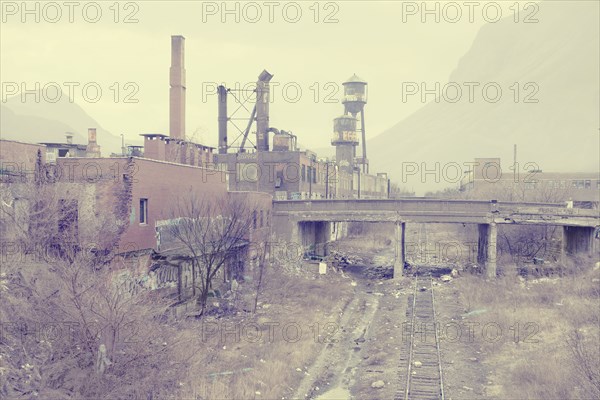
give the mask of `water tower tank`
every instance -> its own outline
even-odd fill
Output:
[[[346,111],[354,115],[360,112],[363,108],[367,101],[367,95],[366,90],[367,82],[363,80],[355,74],[344,83],[343,82],[344,90],[344,96],[342,102],[345,107]]]
[[[341,144],[358,144],[356,132],[357,119],[355,117],[348,115],[343,115],[339,117],[334,119],[334,132],[332,138],[332,145]]]

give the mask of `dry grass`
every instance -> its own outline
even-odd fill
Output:
[[[352,290],[348,280],[336,274],[317,277],[291,277],[275,272],[267,277],[261,299],[266,308],[260,307],[256,314],[237,315],[219,319],[205,319],[210,323],[219,325],[221,329],[237,325],[241,334],[239,339],[232,333],[226,334],[223,341],[220,333],[209,333],[198,345],[204,348],[190,372],[190,378],[182,387],[179,398],[218,399],[274,399],[289,398],[304,376],[306,370],[326,344],[321,343],[334,331],[326,331],[324,325],[329,322],[334,328],[343,307],[351,296]],[[185,321],[181,328],[198,332],[203,328],[200,321]],[[289,340],[285,339],[282,327],[288,325]],[[250,339],[244,339],[244,331],[254,336]],[[296,327],[301,328],[301,334],[297,335]],[[255,330],[260,327],[260,334]],[[318,323],[319,332],[315,329]]]
[[[480,346],[494,373],[493,380],[502,386],[501,398],[558,399],[591,399],[600,398],[600,311],[598,307],[600,300],[600,269],[593,270],[594,259],[576,259],[566,268],[570,273],[563,277],[531,279],[525,279],[516,275],[515,268],[506,268],[503,276],[494,281],[485,281],[480,277],[466,275],[456,282],[466,311],[480,310],[480,314],[468,316],[468,320],[479,323],[480,328],[486,324],[494,324],[502,329],[502,336],[498,341],[487,340],[483,337],[481,329],[475,331],[475,343]]]

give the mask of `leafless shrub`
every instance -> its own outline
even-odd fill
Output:
[[[201,197],[191,191],[177,203],[170,222],[167,229],[184,260],[192,265],[192,294],[200,307],[200,314],[204,314],[211,285],[218,272],[230,261],[236,258],[237,254],[248,244],[248,235],[254,222],[253,213],[254,209],[244,202],[230,197],[211,199]]]
[[[581,328],[575,328],[567,335],[566,342],[572,357],[572,366],[575,372],[574,376],[577,381],[582,398],[600,398],[600,343],[598,339],[598,335],[588,334],[586,336]]]
[[[0,371],[0,398],[139,398],[151,393],[172,393],[177,390],[177,380],[185,376],[189,360],[193,355],[191,339],[161,321],[167,304],[150,294],[133,296],[119,284],[109,263],[111,248],[103,245],[114,243],[118,224],[81,207],[79,200],[87,194],[80,186],[38,185],[26,183],[21,186],[2,187],[3,202],[2,211],[6,230],[12,232],[18,251],[7,252],[6,242],[2,247],[2,270],[0,320],[0,352],[3,361]],[[14,206],[14,199],[23,199],[22,209]]]

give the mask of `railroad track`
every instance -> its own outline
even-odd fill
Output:
[[[410,296],[406,314],[406,320],[403,330],[400,364],[400,387],[396,394],[395,399],[414,400],[429,399],[444,400],[443,377],[441,362],[438,332],[436,328],[435,302],[431,275],[415,275],[414,293]]]

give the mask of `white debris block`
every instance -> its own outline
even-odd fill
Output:
[[[385,382],[383,380],[380,380],[373,382],[371,385],[372,388],[383,388],[385,386]]]
[[[320,262],[319,265],[319,274],[323,275],[326,274],[327,268],[327,263],[325,262]]]

